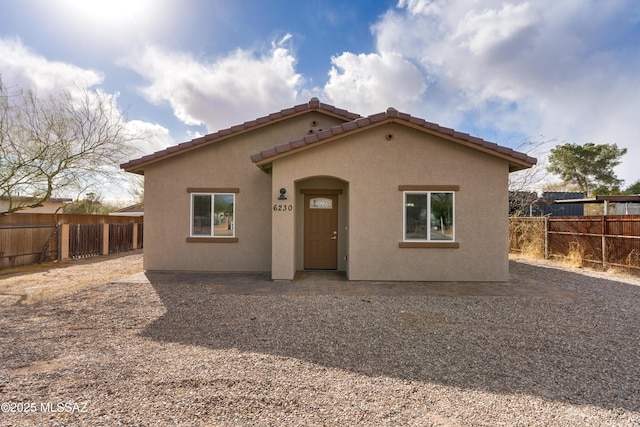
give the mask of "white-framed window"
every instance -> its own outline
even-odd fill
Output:
[[[235,193],[219,193],[191,192],[190,229],[190,236],[196,238],[218,237],[223,238],[235,238]]]
[[[404,191],[403,200],[404,204],[403,225],[403,241],[408,242],[455,242],[455,193],[451,191]]]

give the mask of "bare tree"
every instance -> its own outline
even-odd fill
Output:
[[[0,197],[8,199],[9,203],[8,213],[27,208],[39,206],[53,196],[66,191],[82,192],[95,185],[102,179],[113,180],[117,172],[117,165],[133,155],[133,142],[140,139],[141,135],[132,135],[127,131],[126,122],[113,97],[100,91],[79,90],[71,92],[67,90],[42,98],[32,91],[10,93],[0,80]]]
[[[135,203],[144,203],[144,176],[130,174],[131,176],[131,181],[130,186],[128,191]]]
[[[537,191],[542,187],[544,182],[548,175],[545,165],[548,146],[555,142],[555,140],[546,140],[544,141],[526,141],[517,146],[515,149],[526,153],[537,158],[539,162],[531,168],[509,174],[510,210],[510,215],[528,215],[530,211],[530,206],[537,198]]]

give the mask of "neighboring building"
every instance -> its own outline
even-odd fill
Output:
[[[557,204],[556,201],[563,200],[580,200],[584,198],[584,192],[543,192],[539,198],[538,193],[518,191],[519,192],[510,192],[509,199],[509,204],[510,208],[509,213],[512,216],[584,216],[584,208],[583,204],[577,203],[571,203]]]
[[[598,195],[594,198],[557,200],[555,202],[556,204],[565,205],[571,205],[578,204],[581,206],[599,204],[603,205],[602,209],[598,209],[600,214],[604,213],[604,215],[636,215],[640,214],[640,195],[635,195]]]
[[[631,203],[629,202],[627,203],[620,202],[615,204],[615,215],[640,215],[640,203]]]
[[[123,216],[144,217],[144,203],[136,203],[138,204],[131,205],[117,210],[109,214],[115,216]]]
[[[537,160],[522,153],[390,109],[366,118],[319,102],[316,97],[307,102],[122,164],[126,171],[145,175],[145,270],[256,272],[270,271],[274,280],[292,280],[297,270],[323,269],[345,271],[350,280],[438,281],[508,281],[508,172],[530,168]]]
[[[535,207],[535,209],[538,213],[534,214],[541,216],[547,215],[554,216],[584,216],[584,205],[580,204],[557,204],[556,201],[563,200],[584,199],[584,192],[543,192],[541,198]]]
[[[56,213],[56,211],[62,214],[62,208],[67,204],[71,203],[73,199],[67,198],[50,198],[50,199],[42,203],[42,205],[34,208],[28,208],[15,211],[15,213]],[[21,205],[23,206],[35,203],[38,199],[31,197],[19,197],[13,198],[12,204],[7,197],[2,197],[0,200],[0,214],[8,211],[11,205],[15,207],[17,205]]]

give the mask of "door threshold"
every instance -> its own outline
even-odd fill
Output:
[[[348,281],[348,279],[345,271],[331,270],[298,270],[295,274],[293,281],[295,282],[316,281]]]

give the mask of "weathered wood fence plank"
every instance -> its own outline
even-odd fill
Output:
[[[600,265],[603,269],[612,266],[628,268],[640,273],[640,215],[609,215],[603,216],[568,217],[516,217],[510,218],[510,252],[544,253],[545,258],[565,258],[580,259],[582,263]]]
[[[24,265],[46,261],[82,258],[143,248],[143,217],[99,215],[39,214],[21,213],[12,215],[0,216],[0,268]]]

